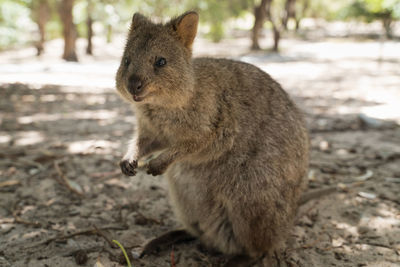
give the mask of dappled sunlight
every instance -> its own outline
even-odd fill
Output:
[[[352,225],[348,223],[343,222],[339,222],[333,219],[332,222],[333,225],[338,229],[345,230],[350,233],[357,237],[359,234],[358,235],[358,230],[357,226]]]
[[[3,133],[0,133],[0,144],[4,144],[8,143],[11,139],[11,135]]]
[[[165,230],[179,227],[174,219],[167,199],[166,180],[158,177],[148,177],[142,169],[133,177],[124,177],[118,165],[134,132],[136,120],[135,111],[118,96],[115,87],[115,76],[125,44],[125,37],[116,33],[110,44],[101,35],[94,38],[94,56],[85,55],[86,40],[78,37],[77,48],[79,62],[71,63],[60,59],[63,46],[61,39],[47,41],[44,54],[37,58],[33,48],[21,48],[0,53],[0,157],[6,158],[0,162],[0,201],[6,209],[0,206],[0,234],[5,242],[0,242],[1,257],[17,260],[18,253],[25,253],[24,259],[56,260],[53,256],[74,261],[75,251],[86,251],[85,243],[100,251],[90,252],[90,265],[97,256],[111,257],[114,250],[107,241],[109,235],[121,241],[127,249],[140,248],[149,237]],[[337,192],[319,196],[300,206],[295,229],[285,260],[291,266],[394,266],[400,259],[400,233],[399,186],[400,132],[396,124],[391,122],[388,127],[379,120],[400,122],[400,78],[398,74],[400,61],[398,42],[374,39],[341,38],[350,31],[345,23],[328,22],[333,24],[332,29],[321,29],[320,22],[313,19],[305,21],[305,29],[318,31],[317,35],[301,33],[282,36],[279,53],[249,50],[251,41],[248,29],[233,29],[231,37],[217,43],[211,42],[204,37],[202,29],[194,45],[194,56],[226,57],[256,65],[277,80],[304,112],[310,132],[311,163],[308,189],[340,188]],[[198,249],[195,243],[174,248],[180,261],[178,265],[189,266],[185,258],[202,258],[194,265],[211,264],[217,257]],[[136,260],[134,266],[158,265],[154,261],[169,261],[168,254]],[[260,41],[261,47],[270,47],[272,39],[271,31],[265,30]],[[25,250],[25,246],[37,243],[36,247]],[[340,37],[327,38],[333,32]],[[381,25],[373,24],[373,32]],[[253,22],[246,19],[246,28]],[[72,237],[58,238],[71,233]],[[41,227],[46,233],[33,227]],[[110,226],[107,230],[98,230]]]
[[[26,73],[22,76],[17,71],[16,73],[0,74],[0,78],[3,83],[12,83],[16,82],[27,83],[40,84],[38,85],[51,84],[65,86],[80,86],[84,84],[88,87],[104,87],[108,88],[113,87],[115,83],[113,74],[107,75],[102,75],[82,73],[75,73],[61,72],[45,74],[39,71],[34,72]],[[109,73],[113,73],[117,70],[115,68]]]
[[[45,136],[42,132],[38,131],[21,131],[23,132],[18,132],[15,137],[14,135],[15,145],[22,146],[32,145],[43,142],[45,140]]]
[[[67,150],[69,153],[76,154],[80,153],[87,154],[91,153],[96,154],[109,154],[114,152],[119,146],[120,145],[116,142],[112,142],[107,140],[84,140],[80,141],[77,141],[67,144]]]
[[[42,102],[53,102],[57,100],[57,96],[53,94],[49,94],[45,95],[42,95],[39,100]]]
[[[113,77],[108,79],[107,83],[103,85],[97,84],[99,85],[95,86],[91,84],[86,82],[82,84],[78,82],[77,86],[64,86],[60,87],[60,92],[68,94],[67,95],[67,96],[71,94],[96,94],[113,93],[117,92],[114,86],[115,85],[114,76]],[[111,98],[116,99],[119,97],[116,95]]]
[[[399,210],[394,207],[389,207],[386,205],[382,203],[379,203],[378,207],[378,214],[383,217],[391,217],[395,218],[399,220],[398,223],[400,227],[400,210]]]
[[[117,111],[103,110],[80,110],[82,111],[77,111],[69,113],[59,113],[53,114],[43,113],[39,113],[29,116],[22,116],[17,119],[18,123],[23,124],[29,124],[37,122],[45,122],[56,121],[62,119],[74,119],[78,120],[82,119],[103,120],[110,120],[114,119],[117,115]]]
[[[55,121],[61,119],[62,115],[58,114],[44,114],[38,113],[31,116],[22,116],[17,118],[17,122],[21,124],[30,124],[35,122],[48,121]]]
[[[376,215],[365,215],[361,220],[359,225],[362,226],[368,227],[375,230],[377,234],[384,234],[388,231],[390,231],[400,226],[400,219],[396,218],[392,216],[386,216],[384,217]]]
[[[24,102],[29,102],[27,103],[31,102],[35,102],[36,101],[36,97],[33,95],[24,95],[21,97],[21,101]]]
[[[100,95],[90,95],[85,98],[85,101],[88,105],[103,104],[106,102],[106,98],[104,96]]]
[[[116,111],[104,110],[96,110],[92,111],[88,110],[83,110],[85,111],[77,111],[67,115],[67,119],[69,117],[73,119],[88,119],[105,120],[109,120],[113,119],[118,115]]]
[[[37,238],[37,237],[42,235],[48,232],[42,229],[38,229],[40,230],[36,230],[29,232],[26,233],[21,237],[18,238],[24,238],[28,239],[33,238]]]
[[[362,112],[371,117],[380,119],[385,120],[391,120],[396,121],[399,125],[400,123],[400,102],[395,103],[397,104],[391,103],[393,104],[384,105],[380,105],[368,107],[363,107],[361,110]],[[397,101],[397,99],[392,99],[393,101]]]
[[[49,84],[64,86],[81,86],[105,88],[112,88],[115,84],[114,80],[115,74],[119,64],[120,52],[123,48],[124,40],[118,37],[116,37],[113,44],[106,44],[104,39],[96,38],[94,41],[97,46],[97,53],[102,56],[99,60],[89,56],[81,55],[79,63],[73,62],[66,62],[59,58],[63,40],[59,39],[48,42],[46,46],[46,54],[38,58],[35,56],[36,52],[34,48],[27,48],[0,54],[0,60],[2,63],[0,66],[0,79],[2,83],[15,83],[13,82],[27,83],[40,85]],[[85,40],[80,39],[78,43],[78,49],[84,50]],[[111,55],[111,50],[114,55],[111,58],[104,55]]]

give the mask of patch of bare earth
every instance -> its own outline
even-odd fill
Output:
[[[132,132],[134,115],[126,103],[122,102],[113,89],[102,89],[54,85],[36,85],[12,83],[0,86],[0,267],[37,266],[93,266],[97,263],[107,266],[127,266],[120,250],[111,240],[118,240],[132,256],[132,266],[219,266],[225,259],[220,255],[207,251],[196,241],[176,246],[160,253],[156,256],[135,257],[147,240],[178,227],[168,203],[166,188],[162,177],[153,177],[140,173],[134,177],[124,177],[117,166]],[[391,100],[395,101],[399,93],[394,89],[399,79],[393,76],[399,61],[387,61],[376,73],[374,58],[359,62],[358,68],[337,62],[318,60],[276,61],[257,55],[249,55],[246,60],[259,59],[260,67],[273,73],[305,111],[311,134],[312,151],[309,177],[309,190],[337,187],[336,191],[311,200],[301,207],[286,250],[280,260],[281,266],[399,266],[400,258],[400,128],[395,124],[372,120],[366,114],[366,108],[387,104],[391,108]],[[364,92],[361,76],[370,81],[380,79],[388,84],[379,89],[388,99],[370,98]],[[255,266],[267,266],[261,261]]]

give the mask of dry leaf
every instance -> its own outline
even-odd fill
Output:
[[[94,267],[105,267],[100,261],[100,259],[97,259],[96,263],[95,263]]]
[[[376,194],[365,192],[360,192],[357,194],[361,197],[368,199],[375,199],[377,197]]]
[[[17,180],[6,180],[8,181],[0,182],[0,188],[11,186],[18,185],[22,184],[21,183],[21,182]]]

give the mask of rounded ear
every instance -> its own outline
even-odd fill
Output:
[[[176,32],[179,39],[184,46],[190,50],[191,50],[192,45],[194,40],[197,33],[198,22],[199,20],[199,16],[196,12],[192,11],[189,11],[176,18],[171,20],[167,25],[168,26],[172,27],[172,29]]]
[[[132,18],[131,27],[130,29],[131,31],[138,27],[139,25],[144,24],[150,21],[146,18],[146,17],[139,13],[134,13],[133,17]]]

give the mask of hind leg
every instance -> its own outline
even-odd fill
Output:
[[[153,254],[166,249],[171,246],[179,243],[191,241],[195,239],[195,237],[194,237],[184,230],[175,230],[166,233],[152,240],[148,243],[145,246],[140,256],[141,257],[145,256],[143,255]]]
[[[254,265],[257,261],[257,259],[254,259],[246,255],[235,255],[228,259],[228,261],[222,266],[227,267],[249,267]]]

